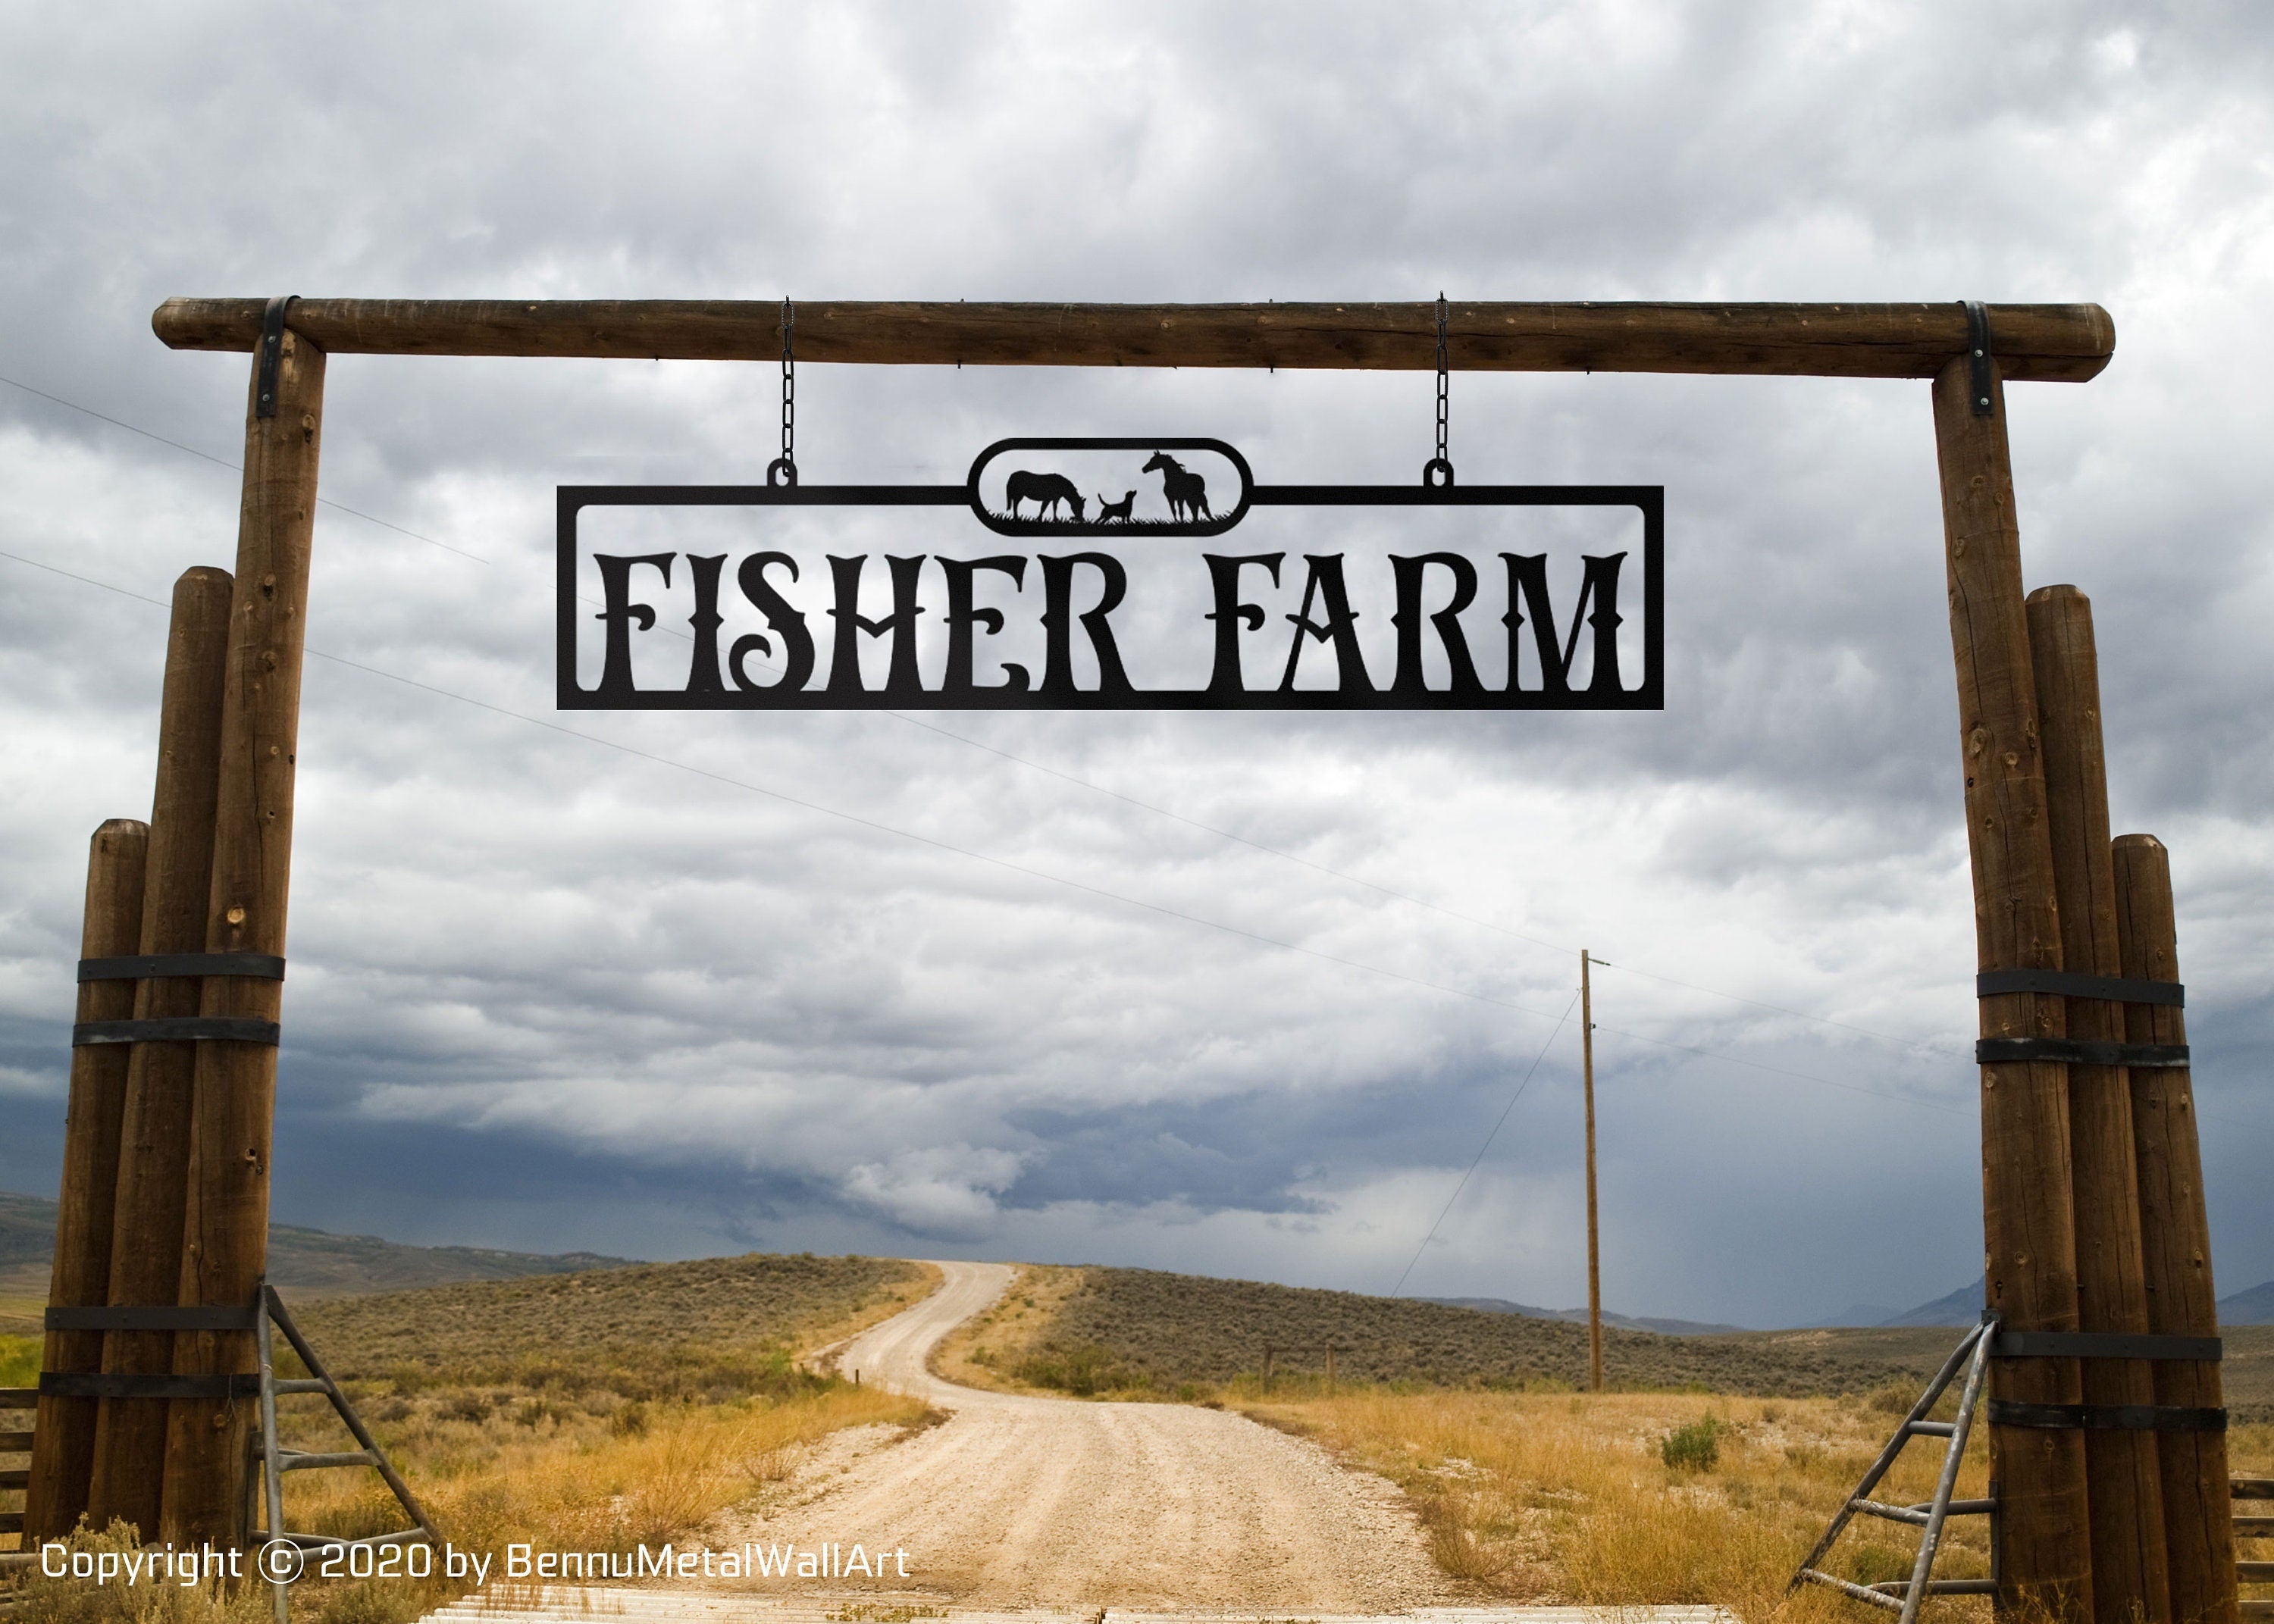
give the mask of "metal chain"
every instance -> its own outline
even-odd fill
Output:
[[[770,486],[780,485],[794,486],[797,484],[797,471],[794,457],[795,416],[794,344],[794,305],[786,297],[782,302],[781,321],[782,341],[781,365],[781,455],[767,468],[767,482]]]
[[[1434,457],[1424,466],[1424,485],[1430,488],[1450,487],[1454,483],[1454,470],[1449,456],[1449,368],[1448,332],[1449,307],[1442,289],[1436,303],[1436,447]]]

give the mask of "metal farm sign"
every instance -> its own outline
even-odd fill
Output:
[[[1257,484],[1242,454],[1220,440],[1006,439],[980,453],[962,485],[561,486],[558,495],[558,702],[562,709],[1661,710],[1663,487],[1480,485],[1269,485]]]

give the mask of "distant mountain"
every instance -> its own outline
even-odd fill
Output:
[[[592,1253],[538,1254],[473,1247],[406,1245],[368,1236],[343,1236],[299,1226],[271,1226],[268,1258],[271,1281],[283,1289],[312,1294],[350,1294],[406,1289],[460,1282],[506,1279],[621,1267],[633,1260]],[[0,1191],[0,1265],[17,1289],[45,1296],[47,1269],[52,1259],[56,1205],[53,1200]]]
[[[2217,1306],[2221,1325],[2274,1325],[2274,1280],[2219,1300]]]
[[[1986,1279],[1979,1279],[1974,1283],[1879,1322],[1884,1327],[1969,1327],[1978,1322],[1985,1299]]]
[[[1585,1323],[1589,1316],[1585,1308],[1551,1310],[1523,1304],[1504,1299],[1480,1297],[1439,1297],[1423,1299],[1448,1306],[1570,1322]],[[1670,1335],[1698,1335],[1737,1333],[1747,1327],[1675,1319],[1623,1316],[1605,1311],[1601,1319],[1606,1325]]]

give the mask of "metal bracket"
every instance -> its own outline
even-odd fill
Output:
[[[2221,1338],[2108,1333],[2000,1332],[1993,1339],[1991,1356],[1995,1358],[2123,1358],[2218,1362],[2224,1357]]]
[[[1976,1064],[1984,1065],[2019,1062],[2041,1061],[2105,1067],[2127,1067],[2135,1069],[2187,1068],[2191,1064],[2187,1045],[2139,1044],[2060,1038],[1986,1038],[1977,1041]]]
[[[154,1332],[253,1331],[258,1310],[230,1305],[109,1305],[106,1306],[50,1306],[44,1311],[43,1329],[49,1331],[149,1331]]]
[[[232,1399],[257,1395],[261,1387],[258,1374],[128,1374],[110,1372],[41,1372],[38,1391],[41,1396],[163,1400],[185,1399]]]
[[[2201,1432],[2226,1432],[2229,1416],[2225,1409],[2162,1406],[2126,1406],[2048,1404],[1992,1399],[1988,1405],[1988,1419],[1992,1425],[2050,1430],[2094,1430]]]
[[[2047,993],[2111,1002],[2175,1007],[2184,1007],[2184,984],[2044,969],[2018,969],[1982,973],[1977,976],[1977,998],[2018,993]]]
[[[264,312],[262,335],[260,343],[254,416],[258,418],[275,417],[282,340],[289,308],[298,301],[298,296],[282,296],[269,299]]]
[[[1973,415],[1983,417],[1992,414],[1992,340],[1986,311],[1981,301],[1965,300],[1961,301],[1967,316],[1969,370],[1969,397]]]
[[[105,981],[184,978],[224,975],[278,981],[284,980],[286,961],[282,956],[246,952],[200,952],[117,956],[79,960],[77,980],[81,983]]]
[[[198,1016],[85,1022],[73,1026],[72,1047],[153,1041],[242,1041],[275,1047],[281,1041],[280,1023],[252,1018]]]

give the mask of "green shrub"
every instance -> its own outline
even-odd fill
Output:
[[[42,1359],[42,1339],[30,1336],[0,1335],[0,1387],[29,1387],[36,1384]]]
[[[1066,1392],[1077,1396],[1091,1396],[1102,1391],[1150,1385],[1143,1376],[1118,1367],[1109,1350],[1094,1343],[1070,1348],[1049,1347],[1023,1360],[1014,1373],[1018,1379],[1031,1385]]]
[[[1669,1432],[1661,1442],[1660,1452],[1664,1463],[1672,1470],[1711,1471],[1719,1461],[1719,1438],[1726,1426],[1717,1417],[1708,1413]]]

